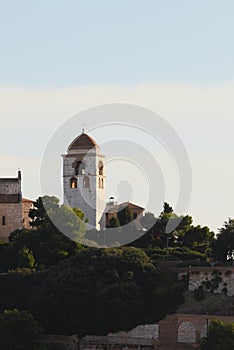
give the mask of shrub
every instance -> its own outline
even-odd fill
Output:
[[[6,310],[0,314],[0,349],[9,350],[15,349],[22,350],[36,350],[37,348],[34,344],[36,339],[42,332],[42,330],[38,324],[34,319],[31,314],[26,311],[20,311],[15,309],[13,310]]]
[[[204,299],[204,291],[202,286],[200,286],[194,290],[193,295],[194,299],[198,301],[200,301]]]

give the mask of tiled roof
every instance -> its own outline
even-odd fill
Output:
[[[34,201],[29,199],[23,198],[22,197],[22,202],[25,203],[34,203]]]
[[[85,133],[83,133],[77,137],[70,145],[68,149],[68,150],[79,149],[91,149],[94,147],[99,147],[95,140],[91,137]]]
[[[137,209],[141,209],[142,211],[145,209],[137,205],[130,202],[122,202],[124,203],[114,205],[109,208],[108,207],[107,213],[114,213],[122,210],[127,207],[131,208],[131,209],[135,208]]]

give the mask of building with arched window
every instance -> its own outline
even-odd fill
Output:
[[[63,157],[63,180],[64,200],[64,204],[71,206],[73,208],[77,207],[81,209],[89,220],[89,224],[97,229],[105,226],[104,220],[106,219],[104,214],[106,205],[105,196],[105,156],[101,153],[100,148],[94,139],[83,131],[77,138],[75,138],[69,146],[67,152]]]
[[[96,141],[89,135],[83,131],[78,137],[73,140],[69,146],[66,154],[62,156],[63,158],[63,182],[64,204],[74,208],[80,208],[88,219],[90,224],[87,228],[94,228],[98,229],[107,227],[112,217],[117,215],[117,212],[126,206],[130,210],[137,229],[142,229],[141,218],[145,209],[129,202],[120,204],[116,206],[110,202],[106,204],[105,191],[106,184],[105,165],[105,157],[101,152],[100,148]]]

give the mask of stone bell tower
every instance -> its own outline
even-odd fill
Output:
[[[76,207],[81,209],[89,220],[88,224],[93,226],[93,228],[99,229],[105,226],[104,220],[105,200],[105,166],[104,162],[105,156],[100,153],[100,148],[94,139],[93,139],[87,134],[83,130],[81,134],[72,142],[68,148],[67,154],[63,156],[63,182],[64,204],[74,208]]]

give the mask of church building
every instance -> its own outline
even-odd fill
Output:
[[[135,221],[136,229],[142,229],[140,220],[145,209],[129,202],[118,204],[111,201],[106,205],[106,185],[105,162],[105,155],[103,155],[97,142],[83,130],[81,134],[71,142],[65,155],[62,155],[63,159],[63,184],[64,204],[74,208],[80,208],[88,220],[87,229],[95,228],[99,230],[107,227],[112,217],[117,217],[118,211],[123,210],[126,206],[130,210]],[[21,173],[19,170],[17,178],[0,178],[0,240],[8,241],[10,233],[17,229],[25,228],[30,229],[30,220],[28,216],[30,208],[33,208],[34,201],[22,197],[21,182]]]
[[[142,228],[140,222],[144,209],[132,203],[126,202],[119,205],[110,202],[106,205],[106,194],[105,157],[101,152],[100,148],[96,141],[83,130],[81,134],[76,138],[72,142],[69,146],[66,155],[63,155],[63,182],[64,204],[74,208],[76,207],[81,209],[89,220],[90,228],[95,228],[99,230],[106,227],[113,216],[116,216],[118,211],[126,207],[131,211],[135,220],[137,230]]]
[[[23,198],[22,199],[21,182],[21,173],[19,170],[17,178],[0,178],[0,240],[7,241],[9,237],[10,233],[17,229],[26,228],[28,229],[31,228],[28,215],[29,209],[33,207],[33,201]]]

